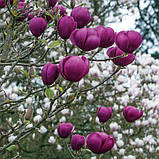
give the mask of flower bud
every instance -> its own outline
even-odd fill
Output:
[[[66,57],[62,60],[60,61],[59,66],[59,71],[60,73],[63,77],[64,78],[69,81],[77,82],[81,80],[89,71],[89,61],[86,57],[82,56],[83,57],[75,56],[68,56]]]
[[[65,16],[66,14],[66,8],[61,5],[57,5],[53,7],[52,10],[52,11],[54,15],[57,15],[58,11],[59,11],[60,16]]]
[[[112,47],[108,49],[107,54],[110,58],[115,58],[115,57],[123,55],[123,57],[117,58],[112,60],[114,64],[121,66],[126,66],[133,62],[135,60],[135,56],[133,54],[129,54],[125,56],[124,55],[125,53],[117,47]]]
[[[65,16],[61,18],[58,22],[58,29],[57,27],[60,37],[63,39],[68,39],[70,36],[72,32],[77,26],[76,22],[74,20],[71,16]]]
[[[81,149],[84,145],[85,144],[85,140],[84,136],[78,135],[80,134],[76,134],[72,136],[71,141],[71,146],[73,150],[77,150]]]
[[[67,138],[73,131],[73,125],[70,123],[63,123],[59,125],[58,124],[57,132],[58,130],[58,135],[62,138]]]
[[[91,21],[91,17],[89,12],[87,8],[84,8],[80,6],[79,6],[75,8],[74,8],[71,13],[71,15],[77,23],[77,27],[80,28],[84,27],[85,26]]]
[[[94,132],[90,134],[89,134],[86,139],[86,142],[88,149],[97,154],[101,154],[106,152],[112,149],[115,143],[115,141],[112,135],[107,135],[106,133],[102,132]]]
[[[29,16],[27,17],[29,21],[30,20],[34,18],[34,14],[31,13],[27,15]]]
[[[48,0],[48,2],[49,6],[54,7],[58,1],[59,0]]]
[[[98,46],[99,48],[100,42],[100,37],[98,35],[97,31],[95,29],[89,28],[84,28],[80,29],[75,29],[72,33],[70,39],[73,44],[85,51],[89,51],[97,48]]]
[[[113,45],[115,39],[115,35],[116,35],[113,29],[109,27],[106,27],[106,28],[103,26],[99,26],[95,29],[98,33],[100,38],[100,47],[106,48],[111,46],[112,45]]]
[[[112,108],[110,107],[102,107],[98,108],[98,114],[97,112],[98,116],[100,122],[106,122],[107,121],[111,118],[112,114]]]
[[[116,35],[115,42],[118,47],[123,51],[127,53],[131,53],[135,51],[140,45],[142,42],[142,36],[140,35],[141,34],[135,31],[122,31],[120,32]]]
[[[54,83],[52,82],[56,82],[55,81],[58,77],[59,74],[57,65],[56,64],[48,63],[47,65],[46,63],[42,69],[42,73],[40,74],[42,74],[42,78],[43,82],[45,85],[50,85]]]
[[[123,115],[127,122],[133,122],[141,117],[142,117],[144,111],[142,110],[140,113],[139,111],[136,107],[130,106],[126,106],[123,110]]]
[[[45,30],[47,26],[47,23],[44,18],[40,17],[34,17],[34,18],[30,20],[29,24],[29,28],[31,32],[35,37],[39,37]]]
[[[28,14],[25,13],[28,12],[28,6],[26,6],[26,4],[24,2],[20,1],[18,7],[19,12],[21,13],[19,14],[17,20],[22,21],[26,18],[27,18]],[[24,11],[21,11],[19,10],[23,10]],[[25,7],[25,8],[24,9],[24,7]]]
[[[0,0],[0,8],[4,8],[6,4],[5,5],[5,0]]]
[[[31,105],[27,110],[25,116],[25,117],[26,120],[30,120],[32,118],[33,112],[33,107]]]

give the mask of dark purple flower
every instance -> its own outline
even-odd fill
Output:
[[[77,150],[81,149],[84,145],[85,144],[85,140],[84,136],[78,135],[80,134],[76,134],[72,136],[71,141],[71,146],[73,150]]]
[[[62,138],[67,138],[73,131],[73,125],[70,123],[63,123],[59,125],[58,124],[57,132],[58,130],[58,135]]]
[[[57,27],[60,37],[63,39],[68,39],[70,36],[73,30],[76,29],[77,25],[78,24],[74,21],[73,17],[69,16],[65,16],[61,18],[58,22],[58,29]]]
[[[77,56],[68,56],[66,57],[62,60],[60,61],[59,66],[59,71],[60,73],[63,77],[64,78],[69,81],[77,82],[81,80],[89,71],[89,61],[86,57],[82,56],[83,57]]]
[[[28,20],[30,20],[34,18],[34,14],[30,13],[28,16]]]
[[[100,42],[100,38],[96,30],[91,28],[80,28],[82,29],[77,30],[79,29],[75,29],[72,33],[70,37],[70,39],[72,43],[80,48],[85,51],[89,51],[97,48],[98,46],[99,48]]]
[[[57,5],[53,7],[52,10],[53,14],[56,15],[57,15],[57,14],[59,10],[60,16],[65,16],[66,14],[66,8],[61,5]]]
[[[0,8],[4,8],[6,4],[5,5],[5,0],[0,0]]]
[[[114,64],[121,66],[126,66],[131,63],[135,60],[135,56],[133,54],[129,54],[123,57],[117,58],[112,60]],[[107,54],[110,58],[112,58],[123,55],[126,53],[124,52],[117,47],[112,47],[108,49]]]
[[[56,64],[48,63],[47,65],[46,63],[42,69],[42,73],[40,74],[42,74],[42,78],[43,82],[45,85],[50,85],[54,83],[52,82],[56,82],[55,81],[58,77],[59,74],[57,65]]]
[[[111,118],[112,114],[112,108],[110,107],[101,107],[97,109],[99,110],[98,111],[97,114],[100,122],[105,122]]]
[[[29,24],[29,28],[31,32],[35,37],[39,37],[45,30],[47,26],[47,23],[44,18],[40,17],[34,17],[34,18],[30,20]]]
[[[74,8],[71,13],[71,15],[77,23],[77,27],[80,28],[84,27],[85,26],[91,21],[91,17],[89,12],[87,8],[84,8],[80,6],[79,6],[75,8]]]
[[[59,0],[47,0],[49,5],[49,6],[54,7],[58,1]]]
[[[115,36],[116,35],[113,29],[109,27],[106,27],[106,28],[103,26],[98,26],[95,30],[97,31],[100,37],[100,47],[106,48],[109,47],[114,44]]]
[[[89,134],[86,139],[86,142],[88,149],[97,154],[101,154],[106,152],[112,149],[115,143],[115,141],[112,135],[107,135],[106,133],[102,132],[94,132],[90,134]]]
[[[131,53],[135,51],[140,45],[142,42],[142,36],[140,35],[141,34],[135,31],[122,31],[120,32],[116,35],[115,42],[118,47],[123,51],[127,53]]]
[[[140,113],[139,110],[135,107],[131,106],[127,106],[125,107],[124,107],[123,111],[123,115],[125,118],[127,122],[133,122],[141,117],[142,117],[144,111],[142,110]]]
[[[27,18],[28,14],[27,15],[28,10],[28,6],[26,5],[27,4],[22,1],[20,1],[19,4],[18,8],[19,14],[17,20],[22,21],[26,18]],[[24,11],[21,11],[22,10]]]

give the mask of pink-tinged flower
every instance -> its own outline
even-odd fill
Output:
[[[88,149],[97,154],[101,154],[111,150],[113,147],[115,143],[115,141],[112,135],[107,135],[106,133],[102,132],[94,132],[90,134],[89,134],[86,139],[86,142]]]
[[[100,107],[99,109],[98,107],[98,111],[97,114],[100,122],[105,122],[109,120],[111,118],[112,114],[112,108],[110,107]]]
[[[127,53],[131,53],[133,52],[141,45],[142,41],[142,36],[140,35],[141,34],[135,31],[122,31],[120,32],[116,35],[115,42],[118,47],[123,51]]]
[[[60,16],[64,16],[68,13],[66,13],[66,8],[61,5],[57,5],[53,7],[52,10],[53,14],[56,15],[57,15],[58,11],[59,11]]]
[[[47,0],[49,5],[49,6],[54,7],[58,1],[59,0]]]
[[[123,110],[123,115],[127,122],[133,122],[138,119],[142,117],[144,111],[142,110],[140,113],[139,111],[136,107],[130,106],[126,106]]]
[[[70,37],[71,42],[75,45],[81,49],[85,51],[89,51],[97,48],[98,46],[99,48],[100,42],[100,38],[96,30],[91,28],[80,28],[82,29],[77,30],[79,29],[75,29],[72,33]]]
[[[121,66],[127,66],[127,65],[132,63],[135,59],[135,56],[133,54],[129,54],[123,57],[117,58],[112,60],[114,64]],[[112,47],[108,49],[107,54],[110,58],[112,58],[123,55],[126,53],[124,52],[117,47]]]
[[[39,37],[45,30],[47,26],[47,23],[44,18],[40,17],[35,17],[31,19],[29,23],[29,28],[31,32],[35,37]]]
[[[116,35],[113,29],[109,27],[106,27],[106,28],[103,26],[98,26],[95,30],[97,31],[100,37],[100,47],[106,48],[109,47],[114,44],[115,36]]]
[[[0,8],[4,8],[6,4],[5,5],[5,0],[0,0]]]
[[[73,131],[73,125],[70,123],[63,123],[59,125],[58,124],[57,132],[58,130],[58,135],[62,138],[67,138],[70,134],[71,136],[71,134]]]
[[[42,73],[40,74],[42,74],[42,78],[43,82],[45,85],[49,85],[53,84],[58,77],[59,74],[57,65],[56,64],[48,63],[47,65],[46,63],[42,69]]]
[[[77,82],[81,80],[89,71],[89,61],[86,57],[82,56],[83,57],[77,56],[68,56],[66,57],[62,60],[60,61],[59,66],[59,71],[60,73],[63,77],[64,78],[69,81]]]
[[[65,16],[61,18],[58,22],[58,29],[57,27],[60,37],[63,39],[68,39],[70,36],[73,30],[76,29],[77,25],[78,24],[74,21],[73,17],[69,16]]]
[[[34,18],[34,14],[31,13],[27,15],[29,16],[27,17],[29,21],[30,20]]]
[[[84,27],[85,26],[91,21],[91,17],[89,12],[87,8],[84,8],[80,6],[79,6],[75,8],[74,8],[71,13],[71,15],[77,23],[77,27],[80,28]]]
[[[85,143],[85,139],[84,136],[78,135],[80,134],[76,134],[72,136],[71,141],[71,146],[73,150],[79,150],[83,147]]]

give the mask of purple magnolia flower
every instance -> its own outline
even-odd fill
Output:
[[[34,14],[30,13],[27,18],[29,19],[27,20],[30,20],[34,18]]]
[[[44,18],[40,17],[36,17],[32,18],[29,22],[29,28],[31,32],[35,37],[39,37],[45,30],[47,26],[47,23]]]
[[[109,120],[111,118],[112,114],[112,108],[110,107],[100,107],[99,109],[98,107],[98,111],[97,114],[100,122],[105,122]]]
[[[125,118],[127,122],[133,122],[141,117],[142,117],[144,111],[142,110],[140,113],[139,111],[136,107],[130,106],[126,106],[123,110],[123,115]]]
[[[64,16],[68,13],[66,13],[66,8],[61,5],[57,5],[53,7],[52,10],[52,11],[54,15],[58,15],[57,14],[59,10],[60,16]]]
[[[126,66],[131,63],[135,60],[135,56],[133,54],[129,54],[124,57],[118,58],[112,60],[114,64],[121,66]],[[124,52],[117,47],[112,47],[108,49],[107,54],[110,58],[112,58],[123,55],[126,53]]]
[[[6,4],[5,5],[5,0],[0,0],[0,8],[4,8]]]
[[[49,6],[54,7],[58,1],[59,0],[48,0],[48,2]]]
[[[106,28],[103,26],[98,26],[95,30],[97,31],[99,35],[101,40],[100,41],[100,47],[106,48],[114,44],[115,36],[116,35],[113,29],[109,27],[106,27]]]
[[[42,74],[42,78],[43,82],[45,85],[49,85],[53,84],[53,82],[57,79],[59,74],[57,65],[56,64],[48,63],[47,65],[46,63],[42,69],[42,73],[40,74]]]
[[[84,136],[78,135],[80,134],[76,134],[72,136],[71,141],[71,146],[73,150],[77,150],[81,149],[84,145],[85,144],[85,140]]]
[[[140,45],[142,42],[142,36],[140,35],[141,34],[135,31],[122,31],[120,32],[116,35],[115,42],[118,47],[123,51],[127,53],[131,53],[135,51]]]
[[[29,16],[28,15],[27,13],[28,11],[27,7],[29,7],[25,5],[27,4],[22,1],[20,1],[19,4],[18,8],[19,12],[19,16],[18,14],[19,18],[18,16],[17,20],[22,21]],[[25,10],[24,11],[20,11],[20,10],[24,9],[25,6]]]
[[[57,27],[60,37],[63,39],[68,39],[70,36],[73,30],[76,29],[77,25],[78,24],[74,21],[73,17],[69,16],[65,16],[61,18],[58,22],[58,29]]]
[[[86,139],[86,142],[88,149],[97,154],[101,154],[106,152],[112,149],[115,143],[115,141],[112,135],[107,135],[106,133],[102,132],[94,132],[90,134],[89,134]]]
[[[99,48],[100,42],[100,38],[96,30],[91,28],[80,28],[82,29],[77,30],[79,29],[75,29],[72,33],[70,37],[70,39],[72,43],[80,48],[85,51],[89,51],[97,48],[98,46]]]
[[[84,8],[80,6],[79,6],[75,8],[74,8],[71,13],[71,15],[77,23],[77,27],[80,28],[84,27],[85,26],[91,21],[91,17],[89,12],[87,8]]]
[[[58,130],[58,135],[62,138],[67,138],[73,131],[73,125],[70,123],[63,123],[59,125],[58,124],[57,132]]]
[[[59,66],[59,71],[60,73],[63,77],[64,78],[69,81],[77,82],[81,80],[89,71],[89,61],[86,57],[82,56],[83,57],[77,56],[68,56],[66,57],[62,60],[60,61]]]

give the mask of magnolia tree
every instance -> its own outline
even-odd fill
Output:
[[[89,10],[89,2],[83,3],[81,1],[73,0],[69,1],[61,0],[34,1],[0,0],[1,14],[1,42],[0,65],[1,69],[0,88],[0,116],[0,152],[1,158],[63,158],[67,159],[72,158],[78,158],[83,159],[92,158],[120,158],[127,159],[144,158],[158,158],[159,145],[158,134],[158,115],[159,107],[158,96],[159,84],[158,80],[159,72],[159,61],[155,60],[148,55],[143,55],[136,52],[142,42],[142,36],[137,32],[132,30],[128,31],[121,30],[118,34],[112,28],[102,25],[98,25],[99,21],[94,18]],[[117,2],[121,4],[124,2]]]

